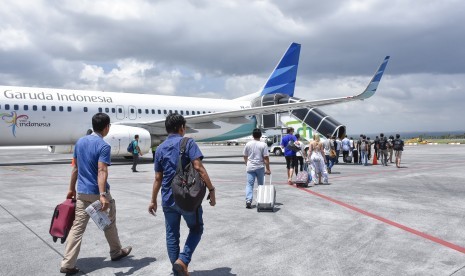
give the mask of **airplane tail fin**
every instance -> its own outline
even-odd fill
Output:
[[[297,43],[292,43],[287,50],[267,80],[265,84],[262,89],[255,93],[240,97],[234,100],[251,100],[254,98],[268,94],[272,94],[279,93],[286,94],[290,96],[294,96],[294,91],[296,79],[299,60],[300,52],[301,45]]]
[[[286,94],[290,96],[294,96],[294,91],[296,79],[299,60],[300,52],[301,45],[296,43],[292,43],[281,59],[276,67],[269,77],[266,83],[261,91],[261,96],[268,94],[272,94],[279,93]]]
[[[374,95],[385,70],[390,57],[391,56],[386,56],[385,58],[373,76],[370,82],[364,91],[355,97],[356,98],[361,100],[366,99]]]

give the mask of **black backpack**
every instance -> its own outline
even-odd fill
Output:
[[[393,149],[396,150],[403,150],[403,141],[399,139],[395,139],[393,143]]]
[[[287,147],[287,149],[289,149],[293,151],[294,152],[298,152],[302,149],[296,145],[295,142],[296,141],[290,140],[289,141]]]
[[[386,150],[387,148],[387,141],[384,137],[384,139],[380,139],[379,144],[379,149],[382,150]]]
[[[198,172],[193,166],[190,159],[184,169],[182,166],[182,157],[186,150],[187,141],[191,138],[184,137],[181,141],[180,146],[180,150],[176,172],[171,184],[173,194],[176,205],[185,211],[191,212],[196,211],[201,204],[206,194],[206,187],[205,183]]]

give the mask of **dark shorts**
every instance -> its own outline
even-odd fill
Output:
[[[285,156],[286,163],[286,167],[287,169],[294,168],[295,165],[297,165],[297,156]]]

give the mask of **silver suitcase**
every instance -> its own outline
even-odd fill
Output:
[[[268,185],[267,185],[264,180],[264,185],[260,185],[258,186],[257,197],[257,212],[265,211],[269,211],[274,212],[274,209],[276,197],[276,191],[274,185],[271,184],[271,174],[270,176],[270,181]]]

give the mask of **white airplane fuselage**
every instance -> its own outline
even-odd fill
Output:
[[[110,115],[112,125],[109,136],[114,128],[125,127],[124,122],[148,122],[156,120],[162,120],[170,113],[178,113],[186,116],[242,109],[250,106],[250,102],[232,100],[141,94],[52,89],[0,86],[0,146],[53,145],[72,145],[90,129],[92,129],[92,116],[100,111]],[[223,135],[229,133],[225,139],[236,138],[250,134],[250,128],[254,128],[255,120],[251,119],[248,128],[243,133],[238,129],[239,125],[225,122],[215,123],[216,128],[209,128],[201,129],[187,135],[199,141],[212,139],[216,140]]]

